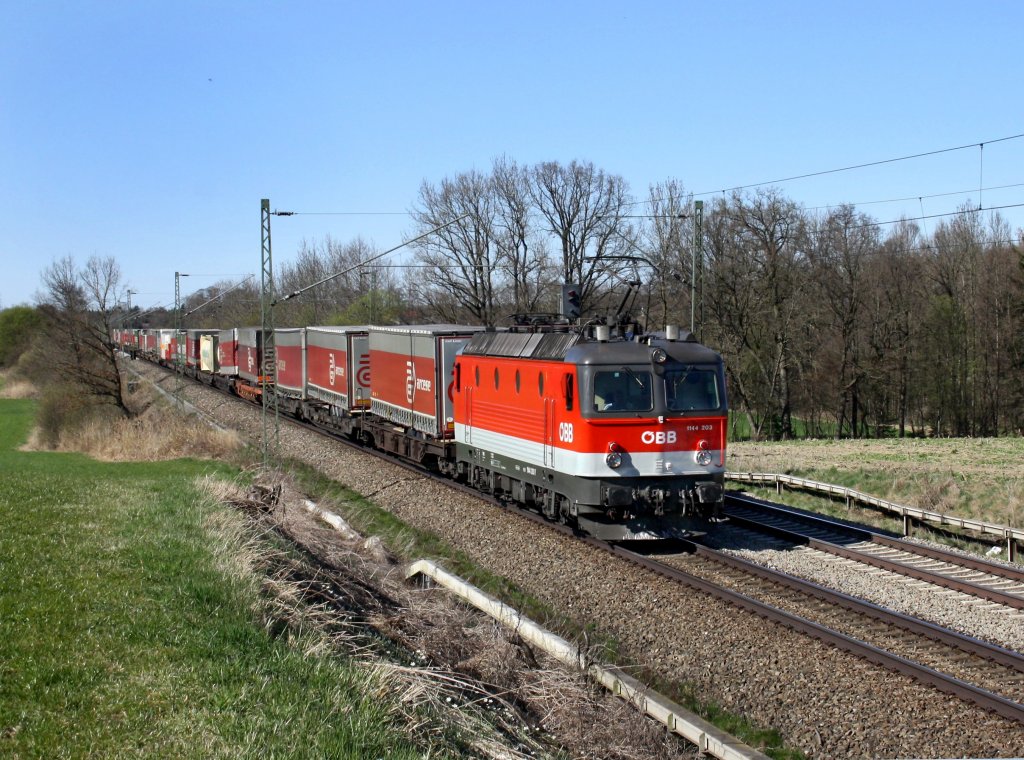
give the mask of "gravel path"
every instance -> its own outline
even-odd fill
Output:
[[[512,580],[535,597],[568,614],[581,623],[591,622],[620,642],[621,656],[650,667],[669,680],[691,683],[698,694],[761,725],[778,728],[788,742],[815,757],[886,757],[1017,756],[1024,745],[1024,727],[769,623],[629,565],[609,555],[552,533],[473,498],[281,421],[282,451],[315,467],[414,526],[440,535],[480,564]],[[187,399],[227,426],[252,437],[261,434],[259,411],[198,385],[186,385]],[[164,373],[152,367],[144,370],[155,377]]]

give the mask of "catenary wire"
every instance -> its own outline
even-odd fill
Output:
[[[1024,207],[1024,203],[1018,203],[984,208],[979,207],[975,209],[963,210],[938,214],[924,215],[918,217],[904,218],[889,221],[879,222],[874,222],[850,226],[850,229],[855,229],[892,224],[908,221],[915,221],[959,215],[969,213],[978,213],[984,211],[994,211],[1003,209]]]
[[[690,197],[695,198],[769,185],[778,184],[791,181],[887,164],[963,150],[980,146],[1024,138],[1024,133],[1020,133],[985,141],[974,142],[958,146],[917,153],[903,156],[867,162],[841,167],[796,175],[772,180],[733,186],[721,189],[690,194]],[[623,204],[627,207],[647,203],[664,201],[664,198],[648,199]]]
[[[845,205],[851,205],[857,207],[867,205],[901,202],[959,195],[966,195],[975,192],[977,188],[932,194],[908,196],[907,197],[855,202],[841,202],[812,207],[805,207],[804,210],[811,211],[834,208]],[[1024,187],[1024,183],[1011,184],[981,188],[986,191]]]
[[[980,142],[975,142],[959,146],[929,151],[903,156],[808,173],[766,181],[735,186],[717,190],[695,193],[693,197],[698,197],[782,183],[791,181],[870,167],[963,150],[989,144],[1018,139],[1024,137],[1024,133]]]

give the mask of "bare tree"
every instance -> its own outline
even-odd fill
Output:
[[[749,416],[754,436],[792,437],[794,375],[798,367],[795,342],[798,320],[804,313],[801,298],[806,272],[796,245],[804,219],[795,204],[771,189],[747,196],[735,195],[728,200],[720,200],[707,220],[709,274],[705,297],[713,317],[713,329],[707,330],[707,338],[721,347],[726,356],[732,389]]]
[[[494,199],[494,231],[498,263],[507,276],[507,288],[511,290],[510,306],[516,312],[536,312],[539,308],[539,303],[554,290],[549,286],[551,278],[547,249],[544,241],[532,226],[532,206],[529,188],[529,172],[511,160],[503,157],[494,162],[492,176]]]
[[[692,278],[693,228],[689,210],[692,205],[692,194],[686,192],[680,180],[671,179],[650,186],[647,205],[649,218],[642,231],[642,247],[645,255],[659,270],[652,286],[653,303],[651,318],[660,323],[688,324]]]
[[[125,392],[115,347],[112,342],[113,314],[121,297],[121,272],[114,258],[91,257],[83,269],[78,269],[70,256],[53,263],[42,275],[45,291],[40,298],[40,307],[48,317],[50,350],[45,357],[54,376],[65,380],[79,393],[100,404],[112,406],[127,417],[133,414],[125,402]]]
[[[607,174],[590,163],[574,161],[567,165],[551,162],[540,163],[529,172],[531,197],[539,210],[547,229],[556,239],[561,255],[561,273],[564,281],[578,283],[581,287],[581,302],[585,310],[592,307],[600,290],[613,278],[613,273],[623,268],[610,257],[625,255],[634,244],[632,230],[626,217],[630,201],[627,184],[620,176]]]
[[[821,320],[815,358],[824,363],[826,371],[816,377],[816,387],[831,387],[834,400],[835,437],[841,437],[846,428],[854,438],[861,433],[864,382],[866,377],[863,352],[865,289],[865,261],[878,247],[878,230],[865,215],[856,213],[852,205],[843,205],[829,211],[822,217],[809,222],[812,227],[806,244],[814,286],[822,297],[810,305],[826,311]]]
[[[498,259],[498,247],[495,240],[495,205],[492,184],[488,177],[475,170],[444,179],[438,186],[425,182],[421,185],[418,204],[412,212],[420,233],[437,230],[416,244],[417,260],[425,266],[417,276],[420,295],[431,303],[446,319],[459,319],[463,313],[485,325],[494,325],[496,319],[494,286],[492,278]]]

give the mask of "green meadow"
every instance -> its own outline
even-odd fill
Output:
[[[237,554],[232,537],[245,529],[240,516],[200,495],[193,483],[203,473],[236,474],[225,465],[191,460],[150,463],[100,463],[79,454],[19,452],[33,421],[34,401],[0,399],[0,756],[22,758],[159,756],[164,757],[418,757],[422,754],[398,725],[398,713],[388,690],[366,671],[335,655],[309,652],[304,640],[260,623],[260,579],[233,566]]]

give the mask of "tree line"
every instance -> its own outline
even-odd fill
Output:
[[[330,237],[303,242],[293,259],[277,267],[276,292],[289,293],[339,271],[345,274],[276,307],[276,325],[447,322],[501,325],[513,314],[559,311],[562,282],[578,284],[584,318],[611,319],[627,291],[637,293],[632,314],[653,330],[667,323],[693,328],[703,342],[721,352],[726,360],[734,432],[758,438],[1021,434],[1024,429],[1024,263],[1020,237],[999,215],[967,206],[927,228],[910,219],[884,224],[850,205],[810,211],[775,188],[725,194],[704,202],[701,235],[695,235],[694,197],[674,178],[651,186],[644,197],[634,197],[624,179],[587,162],[520,164],[503,156],[486,171],[473,170],[422,183],[411,210],[410,255],[379,265],[361,265],[380,251],[365,240],[338,241]],[[191,294],[182,307],[187,328],[260,323],[259,286],[254,280],[218,299],[231,283],[220,283]],[[137,309],[121,318],[138,326],[173,326],[169,310],[143,314]],[[696,276],[698,299],[690,302]]]

